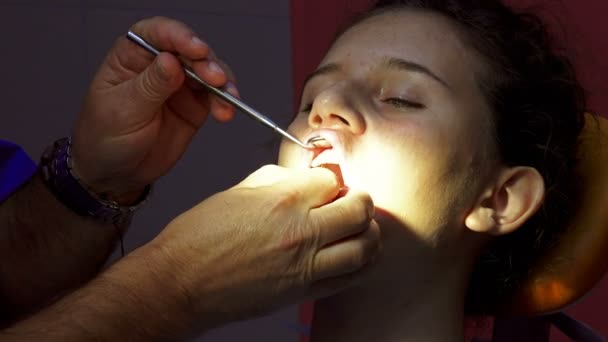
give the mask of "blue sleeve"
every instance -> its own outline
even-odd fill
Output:
[[[19,146],[7,141],[0,140],[0,203],[7,198],[17,189],[29,179],[31,178],[36,171],[36,165]]]

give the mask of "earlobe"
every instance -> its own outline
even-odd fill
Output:
[[[483,233],[494,230],[496,224],[494,216],[495,212],[491,203],[491,200],[493,196],[493,189],[487,189],[480,197],[476,206],[465,218],[465,226],[469,229],[476,232]]]
[[[535,213],[542,203],[545,191],[543,178],[535,168],[522,166],[505,168],[500,171],[495,183],[483,192],[476,205],[466,217],[464,222],[466,227],[475,232],[486,233],[493,235],[501,235],[510,233],[517,229]]]

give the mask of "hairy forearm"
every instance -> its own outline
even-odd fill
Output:
[[[179,281],[172,272],[173,268],[167,264],[167,258],[157,257],[158,253],[148,246],[144,246],[122,259],[83,287],[66,296],[53,305],[5,330],[0,333],[0,342],[13,341],[170,341],[183,339],[195,333],[200,334],[210,326],[199,326],[193,331],[194,320],[201,322],[206,318],[190,313],[188,295],[180,290]]]
[[[57,200],[40,179],[39,175],[35,175],[31,180],[7,200],[0,205],[0,324],[11,321],[40,308],[93,277],[101,269],[117,241],[118,233],[112,225],[99,223],[91,219],[77,215]]]

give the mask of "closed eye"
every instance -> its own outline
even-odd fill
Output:
[[[382,100],[385,103],[387,103],[397,108],[401,109],[405,108],[422,109],[426,107],[423,104],[415,102],[400,98],[392,97],[393,98],[389,98]]]

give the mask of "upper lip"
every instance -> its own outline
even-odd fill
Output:
[[[324,151],[329,149],[333,149],[339,155],[344,156],[344,149],[342,139],[339,134],[335,130],[325,129],[320,130],[316,130],[307,135],[304,140],[306,142],[311,138],[319,136],[323,138],[327,141],[330,146],[324,146],[310,150],[308,154],[307,159],[309,167],[317,156]]]

